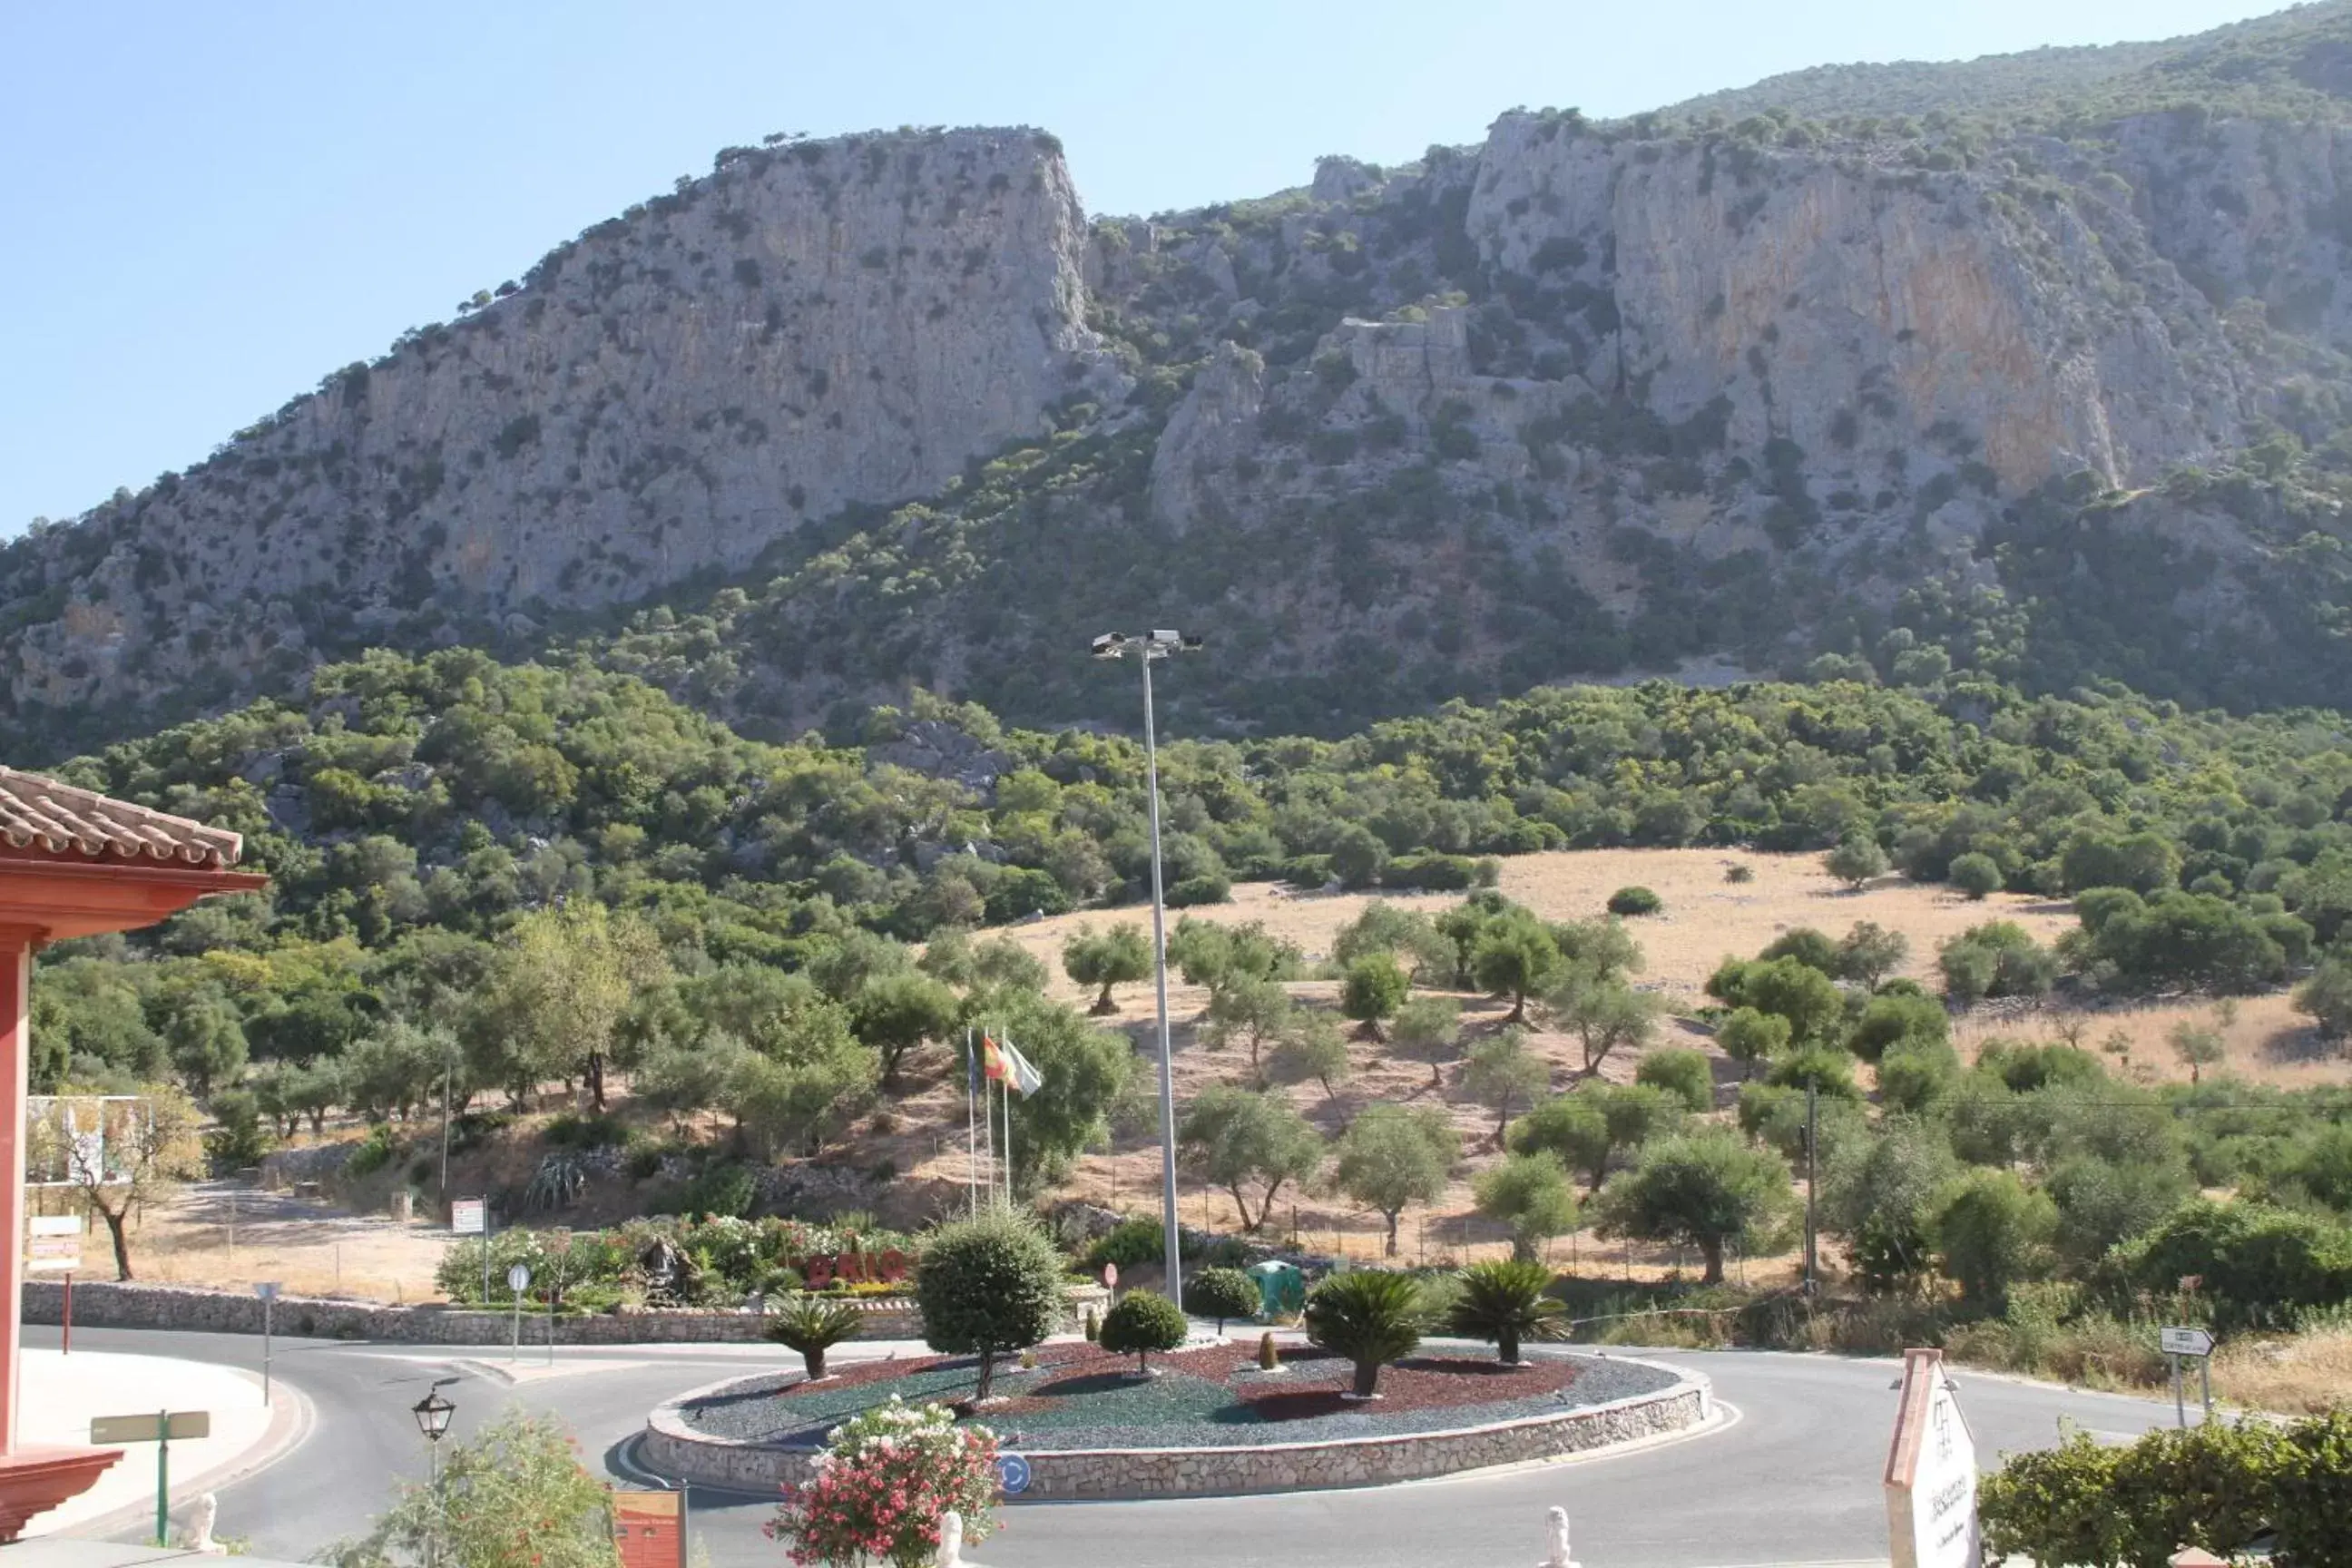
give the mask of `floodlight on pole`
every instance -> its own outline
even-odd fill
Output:
[[[1159,1057],[1160,1131],[1163,1173],[1163,1232],[1165,1286],[1169,1300],[1181,1303],[1181,1248],[1178,1202],[1172,1063],[1169,1017],[1160,795],[1156,762],[1156,732],[1150,667],[1153,661],[1179,652],[1200,651],[1204,639],[1199,635],[1162,629],[1138,636],[1116,633],[1097,637],[1089,646],[1095,658],[1116,659],[1136,652],[1142,668],[1151,870],[1152,917]]]

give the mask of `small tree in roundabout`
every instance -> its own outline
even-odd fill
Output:
[[[1308,1293],[1303,1314],[1309,1341],[1351,1361],[1354,1367],[1352,1398],[1375,1399],[1380,1368],[1415,1351],[1429,1312],[1422,1284],[1410,1275],[1367,1269],[1330,1275]]]
[[[1139,1375],[1156,1375],[1149,1366],[1148,1356],[1152,1351],[1171,1352],[1182,1346],[1190,1327],[1179,1306],[1155,1292],[1139,1289],[1129,1291],[1109,1309],[1101,1324],[1097,1341],[1104,1350],[1121,1354],[1132,1352],[1138,1355]]]
[[[1031,1219],[1000,1210],[939,1226],[923,1247],[917,1272],[916,1293],[929,1347],[947,1354],[974,1354],[981,1358],[975,1399],[983,1402],[990,1396],[996,1357],[1040,1343],[1057,1328],[1063,1309],[1062,1258],[1049,1239]]]
[[[1235,1268],[1212,1267],[1187,1277],[1184,1290],[1186,1310],[1196,1316],[1214,1319],[1218,1334],[1223,1334],[1227,1319],[1253,1319],[1263,1305],[1262,1292],[1244,1272]]]
[[[848,1301],[826,1301],[818,1297],[804,1295],[796,1297],[778,1313],[766,1331],[766,1338],[802,1354],[807,1379],[812,1382],[825,1378],[825,1354],[834,1344],[856,1337],[863,1324],[863,1315]]]
[[[1448,1329],[1455,1334],[1496,1342],[1500,1363],[1521,1365],[1519,1352],[1522,1340],[1556,1341],[1569,1337],[1563,1303],[1546,1293],[1551,1282],[1550,1271],[1539,1264],[1506,1260],[1473,1264],[1458,1272],[1455,1293],[1448,1310]]]

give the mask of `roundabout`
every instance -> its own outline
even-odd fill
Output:
[[[1549,1353],[1518,1365],[1440,1350],[1406,1358],[1383,1370],[1378,1400],[1349,1399],[1350,1363],[1308,1346],[1286,1346],[1282,1371],[1261,1371],[1253,1349],[1213,1345],[1155,1357],[1152,1377],[1139,1376],[1131,1359],[1081,1344],[1048,1346],[1034,1369],[1000,1373],[986,1409],[970,1410],[977,1363],[967,1357],[922,1357],[863,1363],[818,1381],[774,1373],[717,1384],[666,1403],[652,1412],[638,1454],[661,1474],[699,1486],[772,1494],[805,1478],[829,1428],[853,1415],[896,1399],[956,1405],[963,1417],[988,1426],[1029,1468],[1024,1500],[1210,1496],[1386,1484],[1589,1452],[1703,1426],[1714,1415],[1707,1380],[1649,1361],[1605,1355]]]

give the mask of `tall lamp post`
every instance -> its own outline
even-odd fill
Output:
[[[1154,630],[1143,635],[1107,634],[1094,639],[1090,649],[1096,658],[1117,659],[1135,653],[1142,671],[1151,858],[1152,921],[1156,988],[1163,1191],[1164,1272],[1169,1299],[1181,1304],[1181,1288],[1171,1049],[1169,1019],[1160,797],[1156,763],[1156,734],[1150,667],[1153,661],[1181,652],[1198,651],[1203,644],[1202,637],[1171,630]]]
[[[458,1380],[450,1377],[432,1384],[425,1397],[411,1408],[420,1432],[427,1442],[430,1459],[430,1481],[439,1513],[439,1528],[427,1558],[428,1568],[437,1562],[438,1552],[446,1525],[446,1499],[441,1489],[438,1446],[448,1431],[455,1406],[439,1394],[442,1387]]]

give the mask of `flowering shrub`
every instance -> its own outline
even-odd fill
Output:
[[[877,1559],[903,1568],[921,1568],[932,1561],[940,1539],[941,1516],[950,1509],[961,1514],[968,1543],[988,1534],[998,1486],[996,1436],[984,1426],[956,1426],[950,1411],[937,1403],[908,1407],[894,1395],[888,1404],[864,1411],[833,1429],[810,1480],[792,1489],[764,1531],[784,1543],[795,1563],[835,1568]]]
[[[754,1220],[721,1216],[705,1219],[667,1217],[632,1220],[612,1229],[572,1233],[560,1260],[550,1244],[554,1233],[518,1226],[502,1228],[490,1239],[490,1302],[504,1306],[506,1271],[513,1262],[526,1263],[533,1273],[528,1300],[543,1308],[549,1288],[561,1281],[567,1301],[607,1303],[632,1279],[639,1258],[657,1241],[667,1240],[690,1262],[696,1305],[737,1305],[751,1291],[770,1293],[827,1284],[841,1271],[874,1272],[889,1254],[909,1255],[914,1241],[904,1234],[869,1226],[843,1228],[776,1216]],[[483,1243],[475,1237],[452,1241],[436,1273],[436,1287],[455,1301],[481,1300]],[[908,1287],[851,1279],[848,1287],[856,1294],[903,1294]]]

